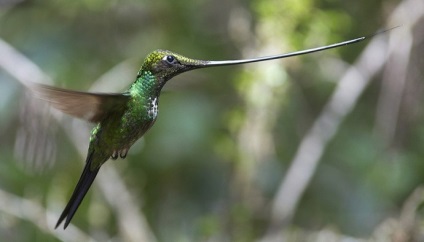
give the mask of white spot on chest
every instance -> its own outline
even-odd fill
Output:
[[[156,119],[158,112],[158,98],[156,97],[154,98],[149,98],[148,101],[148,116],[153,119]]]

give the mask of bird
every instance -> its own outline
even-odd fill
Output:
[[[135,80],[125,92],[119,93],[96,93],[71,90],[35,83],[31,84],[31,88],[40,99],[47,101],[50,105],[68,115],[88,121],[95,124],[89,139],[89,145],[85,163],[82,173],[68,202],[55,225],[56,230],[63,221],[65,230],[67,228],[96,177],[102,165],[110,159],[125,158],[131,146],[153,126],[157,118],[159,98],[163,86],[172,78],[182,73],[196,69],[212,67],[245,64],[297,56],[357,43],[371,37],[366,36],[315,48],[281,54],[248,59],[234,60],[212,61],[192,59],[167,50],[156,50],[148,54],[136,76]]]

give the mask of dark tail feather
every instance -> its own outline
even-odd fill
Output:
[[[87,159],[83,172],[68,203],[61,215],[55,227],[55,229],[60,225],[66,217],[66,220],[64,226],[64,230],[67,227],[89,189],[95,178],[100,168],[100,167],[94,170],[90,170],[90,165],[91,167],[93,153],[91,153]]]

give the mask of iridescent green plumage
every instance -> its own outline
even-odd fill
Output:
[[[84,170],[69,202],[57,222],[56,227],[65,219],[65,228],[67,227],[96,176],[101,166],[109,159],[125,158],[129,149],[154,123],[157,117],[158,109],[158,99],[162,88],[167,81],[174,76],[185,71],[201,67],[208,62],[197,60],[193,60],[166,50],[157,50],[147,56],[134,82],[126,92],[119,94],[107,94],[89,93],[73,91],[41,85],[35,85],[34,90],[44,99],[50,102],[53,106],[62,111],[73,116],[97,123],[96,127],[92,130],[86,163]]]
[[[166,50],[158,50],[151,53],[147,56],[134,82],[126,92],[117,94],[104,94],[73,91],[36,84],[32,87],[38,95],[49,102],[56,108],[68,114],[98,124],[92,131],[84,170],[67,205],[61,215],[56,225],[57,228],[65,220],[64,228],[67,227],[96,176],[101,166],[109,159],[125,158],[131,146],[152,127],[157,117],[158,111],[158,101],[161,90],[167,81],[179,74],[194,69],[215,66],[233,65],[277,59],[320,51],[362,41],[365,37],[355,39],[327,46],[285,54],[244,60],[212,61],[194,60]]]

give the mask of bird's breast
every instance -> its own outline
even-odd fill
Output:
[[[156,97],[150,97],[148,98],[147,107],[147,113],[148,117],[154,120],[157,118],[158,112],[158,98]]]

